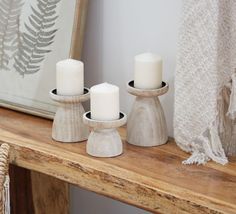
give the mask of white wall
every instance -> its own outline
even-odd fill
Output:
[[[143,52],[150,51],[162,55],[164,62],[164,80],[170,83],[170,90],[167,95],[164,95],[161,99],[167,119],[169,134],[173,135],[172,119],[173,117],[173,82],[174,76],[178,26],[181,7],[181,0],[90,0],[85,37],[83,56],[83,60],[85,64],[85,72],[86,86],[91,86],[105,81],[111,83],[118,85],[120,87],[121,109],[127,113],[129,112],[134,98],[126,92],[126,82],[132,79],[133,75],[133,57],[138,54]],[[145,214],[146,212],[136,208],[77,188],[71,188],[72,202],[72,213],[85,214]]]

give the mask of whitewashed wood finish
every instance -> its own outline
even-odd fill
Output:
[[[91,113],[89,112],[88,112],[84,114],[83,119],[85,124],[89,126],[92,130],[89,136],[86,147],[86,151],[89,155],[97,157],[114,157],[122,154],[123,152],[123,145],[119,134],[117,130],[115,129],[125,124],[127,120],[126,114],[122,113],[121,112],[121,116],[119,120],[107,121],[99,121],[91,119],[87,116]]]
[[[50,95],[53,100],[58,102],[59,104],[54,118],[52,130],[52,138],[57,141],[62,142],[77,142],[87,140],[89,134],[89,130],[87,126],[83,123],[83,118],[82,120],[83,115],[85,112],[83,107],[81,103],[89,99],[90,95],[89,93],[89,89],[85,88],[85,92],[83,95],[73,96],[65,96],[57,95],[55,91],[55,89],[50,92]]]
[[[131,81],[127,83],[127,91],[131,94],[135,96],[142,97],[155,97],[160,96],[168,92],[169,87],[168,83],[162,82],[162,87],[157,89],[147,89],[149,90],[136,88],[134,86],[134,81]]]
[[[137,96],[134,103],[130,114],[128,118],[127,127],[127,139],[128,143],[138,146],[148,147],[161,145],[166,143],[168,139],[168,132],[164,112],[160,102],[158,96],[165,94],[168,90],[169,87],[167,83],[163,83],[163,87],[159,89],[152,90],[148,90],[138,89],[133,87],[133,83],[132,81],[128,83],[127,88],[128,92],[136,96]]]

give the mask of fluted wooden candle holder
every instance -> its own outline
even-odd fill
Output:
[[[118,120],[108,121],[103,121],[95,120],[91,119],[91,114],[92,113],[88,112],[84,114],[83,119],[85,124],[89,126],[92,130],[89,136],[87,143],[86,150],[89,155],[97,157],[114,157],[119,155],[123,153],[123,145],[119,134],[117,130],[115,129],[125,124],[127,120],[127,118],[125,114],[121,112],[120,114],[120,118]]]
[[[69,96],[57,95],[57,93],[56,89],[51,90],[50,93],[51,98],[55,101],[59,103],[54,119],[53,123],[52,132],[52,138],[57,141],[64,142],[77,142],[87,140],[89,134],[89,130],[87,126],[83,123],[83,115],[85,112],[83,107],[81,103],[88,100],[90,96],[89,90],[88,88],[84,88],[84,94],[82,95]]]
[[[161,145],[166,143],[168,139],[167,127],[163,109],[160,102],[158,97],[166,93],[169,87],[167,83],[162,82],[162,87],[158,89],[149,90],[145,89],[139,89],[134,87],[134,81],[130,81],[127,85],[127,91],[131,94],[136,96],[136,99],[134,103],[130,114],[128,118],[127,127],[127,142],[134,145],[139,146],[148,147]]]

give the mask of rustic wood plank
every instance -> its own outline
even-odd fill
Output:
[[[19,167],[18,166],[10,165],[10,173],[11,183],[10,187],[11,205],[11,214],[47,214],[51,213],[64,214],[69,214],[69,194],[68,183],[55,178],[44,174]]]
[[[51,176],[46,175],[38,172],[32,171],[31,172],[31,177],[32,191],[34,207],[35,214],[48,214],[52,213],[61,214],[68,214],[69,212],[69,193],[68,184],[63,181],[62,181]]]
[[[94,158],[87,155],[85,151],[85,142],[81,143],[71,143],[65,144],[56,142],[51,139],[51,130],[52,122],[48,120],[31,116],[5,109],[0,109],[0,141],[11,144],[12,150],[10,156],[12,163],[22,167],[44,173],[84,188],[145,209],[155,213],[222,213],[236,213],[236,158],[231,158],[230,163],[225,166],[218,165],[212,162],[209,163],[204,166],[186,166],[181,164],[181,161],[188,156],[179,149],[171,138],[167,144],[158,147],[142,148],[130,145],[124,142],[124,155],[114,158]],[[120,133],[124,140],[126,135],[124,128],[120,128]]]

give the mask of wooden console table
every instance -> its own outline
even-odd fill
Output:
[[[37,213],[41,214],[62,213],[68,213],[68,182],[86,189],[156,213],[187,213],[203,214],[208,213],[236,213],[236,158],[232,159],[228,165],[222,166],[211,162],[203,166],[185,166],[180,163],[188,156],[178,148],[172,139],[165,145],[153,148],[140,148],[124,143],[124,154],[116,158],[92,158],[85,153],[85,142],[64,144],[56,142],[51,139],[51,129],[52,121],[5,109],[0,108],[0,143],[6,142],[11,145],[11,153],[10,157],[12,165],[11,170],[11,189],[12,213]],[[121,128],[120,133],[125,140],[125,129]]]

